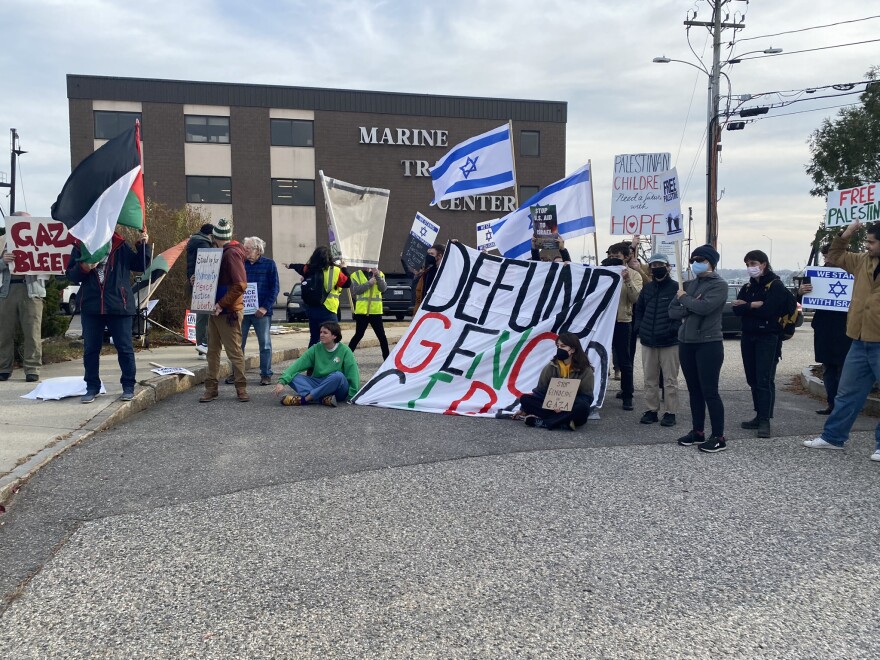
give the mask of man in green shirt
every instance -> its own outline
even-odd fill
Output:
[[[338,401],[343,402],[354,396],[359,388],[359,370],[352,352],[342,341],[341,327],[335,322],[326,322],[320,325],[319,343],[310,346],[305,353],[286,369],[273,390],[276,396],[281,395],[289,383],[297,394],[282,396],[281,403],[286,406],[297,406],[310,404],[320,401],[323,405],[335,407]],[[312,376],[307,376],[303,372],[312,368]]]

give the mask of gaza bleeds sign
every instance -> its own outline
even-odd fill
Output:
[[[16,257],[10,270],[17,275],[32,275],[47,274],[63,275],[69,262],[73,246],[77,243],[77,239],[69,234],[65,223],[53,219],[25,216],[13,216],[6,219],[8,232],[7,249]]]
[[[555,356],[557,334],[570,331],[579,337],[596,374],[594,398],[601,405],[607,383],[608,365],[621,284],[621,268],[592,268],[575,265],[507,259],[470,249],[457,242],[449,243],[439,272],[425,300],[406,333],[373,378],[353,398],[355,404],[456,415],[494,417],[516,408],[516,399],[536,386],[541,370]]]

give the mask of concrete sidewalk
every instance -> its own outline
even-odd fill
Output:
[[[58,401],[40,401],[20,398],[34,389],[38,384],[24,382],[24,371],[16,369],[10,379],[0,384],[0,503],[44,464],[79,442],[174,394],[190,389],[204,382],[207,367],[206,360],[199,360],[193,346],[182,345],[158,346],[136,352],[138,382],[133,402],[121,402],[120,368],[115,354],[101,356],[100,372],[107,394],[99,396],[93,404],[83,406],[77,396]],[[281,365],[298,357],[308,345],[309,334],[307,329],[293,328],[291,332],[272,336],[275,379],[282,373]],[[83,375],[82,359],[45,365],[41,369],[41,380],[59,377]],[[246,366],[249,371],[249,389],[259,388],[259,359],[257,338],[251,332],[245,353]],[[194,377],[177,375],[160,376],[152,372],[151,362],[168,367],[183,367],[194,373]],[[406,330],[407,324],[386,325],[386,334],[391,345],[395,344]],[[221,385],[221,398],[211,405],[223,405],[224,400],[235,401],[234,388]],[[371,347],[379,344],[370,330],[358,347]],[[225,354],[221,354],[221,379],[232,373]],[[353,333],[353,323],[343,323],[345,342]]]

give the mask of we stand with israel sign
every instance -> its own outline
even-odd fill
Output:
[[[449,242],[437,278],[409,328],[376,374],[352,400],[356,404],[444,414],[494,417],[516,408],[518,398],[536,387],[541,370],[556,354],[557,334],[570,331],[579,337],[595,373],[594,401],[600,406],[606,389],[612,339],[622,281],[621,268],[592,268],[576,265],[506,259]]]
[[[848,311],[851,300],[854,276],[841,269],[828,267],[812,267],[806,269],[805,275],[811,279],[812,291],[803,295],[802,300],[802,308],[807,309],[825,309],[844,312]]]

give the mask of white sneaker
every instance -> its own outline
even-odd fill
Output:
[[[206,344],[200,344],[196,346],[196,348],[197,352],[203,355],[206,355],[208,351],[208,348]]]
[[[593,408],[590,412],[588,418],[588,420],[600,420],[601,418],[598,409]]]
[[[842,450],[843,446],[839,446],[829,443],[822,438],[818,437],[811,440],[805,440],[803,443],[804,446],[810,448]]]
[[[870,460],[880,462],[880,449],[878,449],[871,455]]]
[[[200,353],[197,355],[197,359],[201,360],[205,360],[207,359],[205,354]]]

